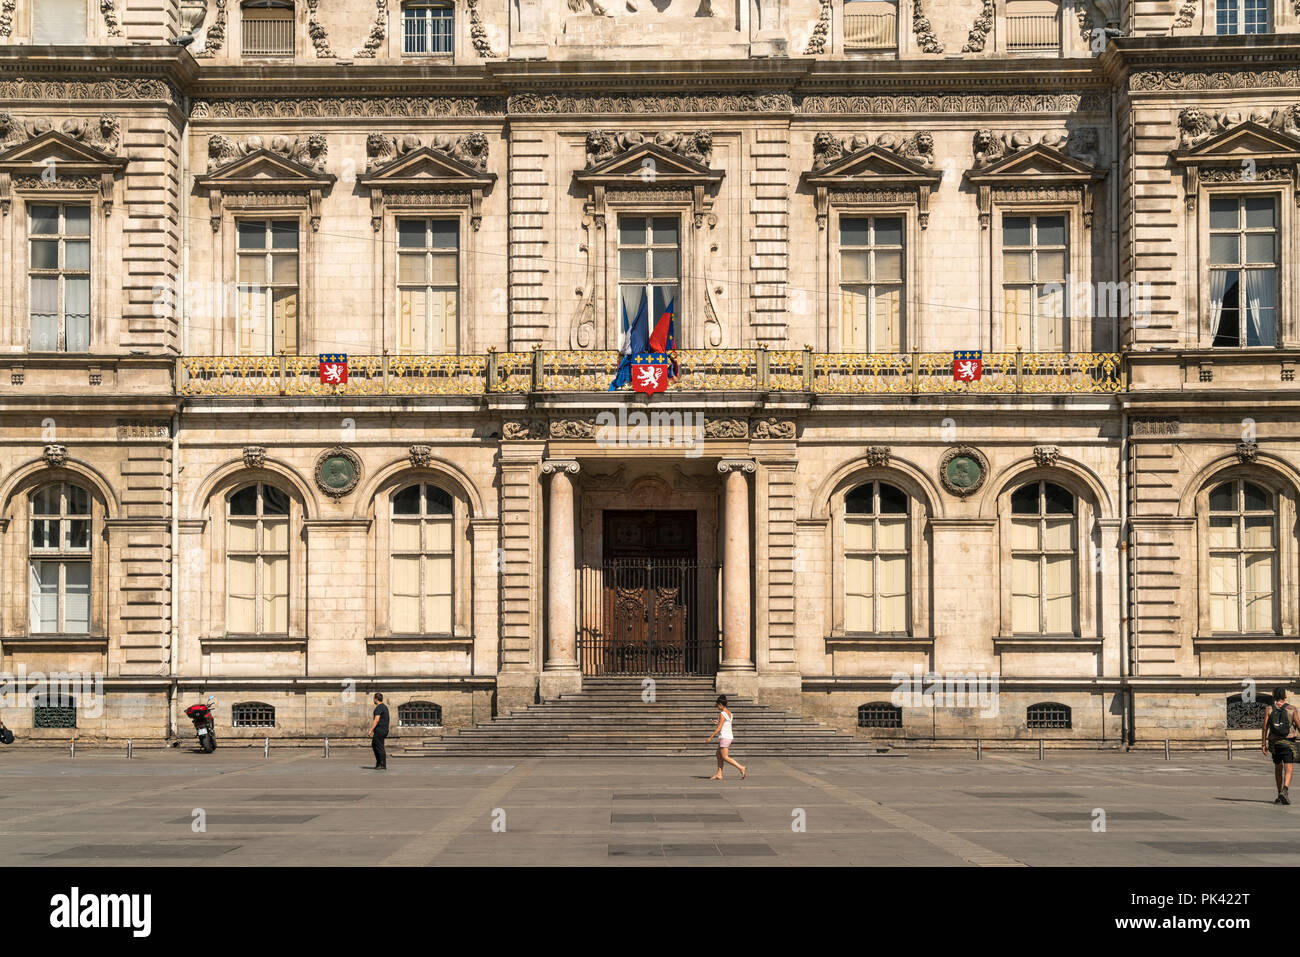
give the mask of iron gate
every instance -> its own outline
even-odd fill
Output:
[[[715,674],[719,658],[719,636],[716,624],[717,570],[688,560],[619,559],[581,568],[579,654],[583,675]]]

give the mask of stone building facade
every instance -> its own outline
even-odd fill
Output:
[[[105,739],[185,734],[184,706],[212,693],[228,735],[298,737],[362,733],[370,690],[388,694],[402,734],[439,734],[618,673],[714,673],[719,688],[897,741],[1058,738],[1081,744],[1219,740],[1258,719],[1252,697],[1300,672],[1300,431],[1294,369],[1300,352],[1300,8],[1286,0],[1069,0],[545,0],[251,0],[5,0],[0,10],[0,293],[7,304],[1,375],[0,671],[103,676],[102,708],[78,703],[76,733]],[[643,301],[651,325],[672,302],[678,376],[665,393],[610,390],[628,324]],[[901,679],[931,674],[997,679],[996,707],[897,697]],[[66,738],[67,711],[5,701],[4,720],[31,738]],[[980,354],[981,377],[967,382],[955,353]]]

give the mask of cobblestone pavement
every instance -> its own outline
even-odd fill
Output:
[[[978,763],[973,753],[917,752],[900,758],[751,760],[748,780],[707,781],[712,765],[693,759],[470,759],[394,757],[386,773],[365,769],[368,750],[334,748],[329,760],[312,750],[223,750],[211,756],[185,751],[104,752],[0,751],[0,865],[232,865],[338,864],[541,865],[1234,865],[1300,863],[1300,806],[1273,806],[1272,763],[1259,752],[1238,751],[1230,763],[1224,754],[1094,753],[987,752]]]

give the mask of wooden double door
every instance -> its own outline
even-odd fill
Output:
[[[583,569],[582,623],[580,640],[583,674],[712,674],[717,668],[716,635],[711,642],[700,625],[700,579],[710,571],[700,568],[697,558],[697,524],[695,511],[652,511],[606,510],[603,514],[601,563]]]

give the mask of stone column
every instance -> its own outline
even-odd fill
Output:
[[[574,503],[573,486],[570,476],[579,473],[579,463],[574,460],[547,460],[542,463],[542,473],[551,476],[549,489],[546,557],[547,597],[547,644],[540,689],[542,698],[549,699],[581,690],[581,675],[577,658],[576,579]]]
[[[718,471],[725,476],[724,504],[723,607],[723,648],[717,683],[718,690],[725,693],[737,693],[752,696],[756,688],[755,668],[751,652],[751,608],[750,523],[749,490],[746,475],[756,472],[755,461],[746,459],[731,459],[718,462]]]

